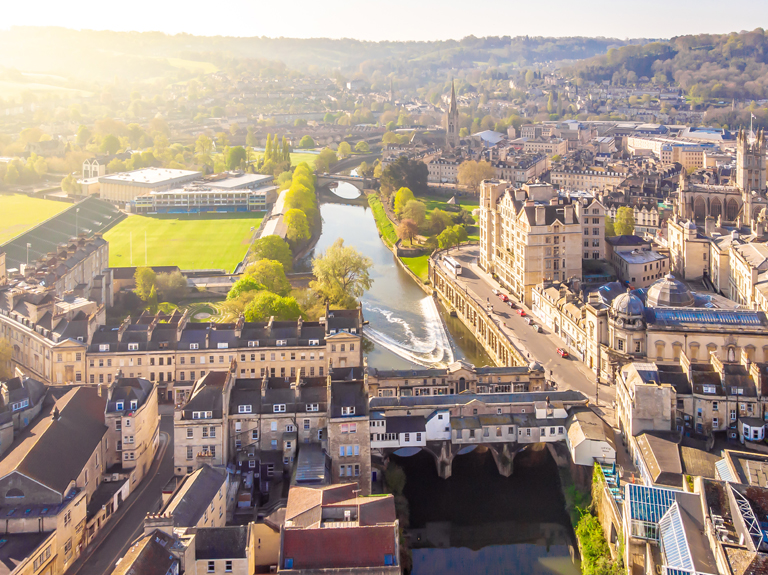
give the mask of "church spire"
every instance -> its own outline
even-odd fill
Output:
[[[452,78],[451,91],[451,97],[449,110],[449,114],[457,111],[456,95],[455,90],[455,84],[453,79]]]

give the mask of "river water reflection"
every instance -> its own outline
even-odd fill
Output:
[[[478,366],[489,365],[490,360],[471,334],[458,320],[449,317],[445,310],[423,291],[397,263],[394,255],[382,242],[378,235],[371,209],[366,205],[345,205],[341,203],[323,203],[320,208],[323,221],[322,232],[315,247],[298,267],[308,268],[312,257],[321,253],[340,238],[371,259],[374,265],[371,271],[373,286],[362,298],[365,319],[369,321],[365,334],[373,343],[373,350],[367,354],[369,365],[386,369],[406,369],[412,367],[430,367],[446,365],[456,359],[465,359]],[[349,183],[341,183],[334,192],[342,198],[354,199],[360,192]]]

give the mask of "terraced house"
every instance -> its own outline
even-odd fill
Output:
[[[180,404],[187,398],[193,383],[211,370],[228,370],[233,361],[237,362],[237,378],[244,379],[271,377],[288,378],[326,376],[330,367],[354,367],[362,365],[362,310],[327,310],[324,318],[317,322],[291,321],[245,322],[241,316],[235,323],[190,323],[188,314],[144,314],[135,320],[129,317],[119,326],[100,326],[90,339],[87,352],[88,378],[89,383],[108,383],[117,367],[130,377],[143,377],[159,384],[161,395]]]

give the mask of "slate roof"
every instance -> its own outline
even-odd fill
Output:
[[[207,464],[203,464],[198,470],[187,476],[168,501],[161,513],[170,513],[173,517],[173,523],[175,527],[194,527],[199,521],[226,481],[226,473]]]
[[[662,485],[678,487],[682,484],[682,475],[683,471],[678,448],[678,444],[660,434],[643,433],[636,437],[640,449],[641,455],[653,479],[654,483]]]
[[[425,425],[425,418],[422,416],[395,416],[386,418],[386,432],[391,433],[424,432],[426,428]]]
[[[0,548],[0,575],[10,575],[17,568],[19,564],[26,560],[29,556],[33,555],[35,551],[51,534],[50,532],[33,532],[14,534],[4,533],[1,538],[5,541]]]
[[[286,529],[283,536],[282,555],[283,561],[292,560],[293,569],[299,570],[385,567],[385,556],[391,555],[395,564],[399,563],[399,558],[395,556],[396,551],[395,532],[392,526],[383,526],[351,527],[340,529]]]
[[[196,560],[237,559],[246,558],[248,550],[249,529],[248,525],[211,528],[212,527],[192,529],[188,532],[196,533],[195,542]]]
[[[0,462],[0,478],[15,471],[46,486],[62,495],[71,482],[77,479],[89,459],[107,431],[104,416],[106,397],[99,397],[97,388],[81,386],[72,388],[57,388],[50,391],[37,420],[18,435],[10,450]],[[52,416],[58,412],[58,418],[54,421]]]
[[[171,536],[159,530],[154,531],[141,537],[134,542],[113,571],[111,575],[167,575],[173,564],[177,561],[170,551],[176,540]]]
[[[200,411],[212,411],[212,419],[220,419],[223,415],[223,389],[229,374],[225,371],[210,371],[197,381],[191,396],[183,408],[183,419],[187,420],[193,418],[193,412]]]
[[[487,404],[532,404],[537,401],[546,401],[547,397],[553,401],[559,401],[566,403],[586,402],[587,398],[581,393],[575,390],[565,390],[561,391],[533,392],[500,394],[480,394],[464,393],[459,395],[427,396],[375,397],[370,399],[370,408],[397,407],[410,407],[440,405],[450,406],[455,405],[465,405],[473,401],[477,401]]]

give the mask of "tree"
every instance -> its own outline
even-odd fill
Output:
[[[344,141],[338,145],[337,155],[339,159],[343,159],[349,157],[352,152],[350,144]]]
[[[411,160],[403,156],[401,156],[382,170],[380,178],[382,191],[387,195],[402,187],[406,187],[417,192],[426,190],[427,186],[428,168],[422,161],[416,160]]]
[[[471,192],[476,192],[481,182],[486,179],[491,179],[495,178],[496,174],[495,168],[487,161],[478,162],[474,160],[468,160],[461,163],[458,169],[458,180],[460,184],[466,186]]]
[[[286,237],[293,242],[298,242],[302,240],[309,239],[310,235],[309,226],[305,212],[299,209],[294,208],[287,211],[284,217],[284,221],[287,227]]]
[[[426,216],[426,207],[423,202],[414,199],[407,202],[401,213],[401,219],[408,219],[414,222],[419,227],[423,226]]]
[[[415,199],[413,192],[409,188],[405,187],[401,187],[397,192],[395,196],[394,205],[394,211],[399,217],[401,213],[409,201],[411,201]]]
[[[362,296],[372,285],[373,281],[370,277],[369,271],[373,264],[371,259],[361,254],[353,247],[344,245],[344,240],[340,238],[319,257],[314,259],[312,264],[315,281],[310,283],[310,288],[333,304],[350,308],[355,305],[355,300]]]
[[[437,208],[430,214],[430,229],[433,234],[439,234],[449,226],[451,222],[450,215],[444,211],[438,208]]]
[[[229,148],[227,155],[226,165],[228,170],[233,170],[239,168],[246,160],[246,152],[244,147],[240,146],[237,146]]]
[[[4,338],[0,340],[0,379],[5,380],[10,379],[13,375],[14,371],[12,365],[12,346],[9,340]]]
[[[158,307],[158,297],[156,287],[155,285],[152,285],[149,295],[146,301],[147,305],[147,310],[152,314],[156,314]]]
[[[254,147],[257,145],[258,141],[252,126],[248,126],[247,130],[246,141],[246,145],[249,147]]]
[[[369,165],[367,162],[363,161],[357,168],[357,173],[362,176],[367,177],[372,177],[375,169],[373,165]]]
[[[201,134],[196,141],[195,146],[195,151],[199,154],[208,155],[212,152],[213,148],[213,140],[209,137],[204,134]]]
[[[187,295],[189,290],[187,280],[179,270],[171,273],[161,273],[156,276],[156,285],[160,300],[164,302],[168,302],[177,303]]]
[[[633,211],[631,207],[624,206],[617,209],[616,216],[614,223],[614,230],[616,235],[633,235],[635,224]]]
[[[281,263],[285,272],[290,272],[292,268],[292,254],[289,245],[281,238],[275,235],[271,235],[256,240],[253,245],[252,252],[254,261],[265,259],[277,261]]]
[[[229,145],[229,140],[227,135],[225,132],[221,131],[216,134],[216,141],[217,145],[223,148]]]
[[[78,192],[79,188],[76,178],[71,174],[64,177],[61,183],[61,187],[63,191],[69,194],[74,194]]]
[[[4,182],[9,185],[15,185],[19,181],[20,175],[18,169],[14,163],[8,164],[4,178]]]
[[[403,219],[398,226],[397,231],[398,236],[401,240],[406,241],[406,240],[413,244],[413,239],[418,233],[418,226],[414,220],[408,219]]]
[[[394,463],[390,462],[385,471],[385,483],[392,494],[396,496],[401,496],[403,492],[406,482],[406,475],[401,467]]]
[[[276,320],[281,321],[297,320],[302,314],[296,299],[292,297],[282,297],[276,294],[264,291],[257,294],[244,310],[245,320],[251,322],[257,322],[268,321],[270,317],[274,316]]]
[[[120,142],[118,138],[112,134],[107,134],[102,140],[99,149],[102,153],[105,153],[111,155],[115,154],[120,148]]]
[[[355,146],[355,151],[361,153],[368,153],[370,150],[369,144],[367,142],[363,141],[359,141]]]
[[[616,235],[614,227],[614,222],[611,218],[607,217],[606,216],[605,225],[605,236],[608,237],[612,237]]]
[[[281,296],[287,296],[291,291],[291,285],[286,276],[283,266],[279,261],[263,259],[251,265],[246,269],[246,275],[250,277],[263,286],[266,290]]]
[[[231,300],[239,298],[243,294],[250,291],[258,291],[263,290],[266,288],[261,284],[251,275],[245,275],[235,282],[227,295],[227,300]]]
[[[449,249],[454,246],[458,245],[459,241],[457,232],[455,227],[449,227],[439,234],[437,238],[440,249]]]
[[[315,161],[315,167],[317,171],[321,173],[325,173],[329,171],[330,167],[338,161],[336,153],[332,149],[325,147],[318,155]]]
[[[77,144],[82,147],[86,145],[92,136],[91,132],[86,126],[82,125],[78,128],[76,139]]]
[[[304,149],[311,149],[316,147],[314,139],[310,135],[306,135],[301,138],[299,144],[299,148]]]
[[[156,273],[151,268],[145,267],[138,267],[135,272],[134,279],[136,285],[135,292],[144,302],[148,301],[152,290],[155,288],[157,277]]]

